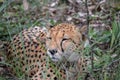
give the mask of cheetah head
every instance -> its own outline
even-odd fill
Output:
[[[83,31],[84,33],[86,29],[85,28],[85,27],[80,28],[75,26],[76,25],[71,24],[63,23],[61,24],[60,24],[54,27],[50,28],[47,34],[46,46],[47,48],[47,53],[52,60],[53,61],[61,61],[65,54],[68,53],[67,56],[70,56],[78,45],[82,45],[80,44],[83,43],[85,40],[85,36],[83,35]]]

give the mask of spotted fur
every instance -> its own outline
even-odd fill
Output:
[[[7,62],[11,65],[11,69],[12,68],[14,73],[17,75],[17,74],[20,75],[20,73],[24,74],[27,78],[27,80],[64,80],[65,78],[65,72],[66,71],[62,70],[49,60],[48,56],[46,54],[45,43],[45,39],[46,33],[42,28],[38,27],[33,27],[35,28],[26,29],[21,32],[18,34],[14,36],[7,49]],[[58,71],[57,73],[55,72]]]
[[[64,57],[69,58],[79,46],[83,44],[81,43],[85,40],[82,34],[84,31],[82,28],[80,29],[76,27],[76,26],[72,24],[63,23],[49,29],[48,32],[43,28],[37,27],[26,29],[25,29],[21,32],[13,37],[11,41],[8,45],[6,49],[7,53],[7,61],[10,65],[13,70],[13,73],[15,73],[15,75],[20,75],[20,74],[17,73],[22,73],[21,75],[23,74],[26,76],[27,80],[65,80],[69,78],[69,80],[71,79],[75,79],[77,80],[76,76],[79,76],[77,75],[74,76],[75,77],[67,76],[68,72],[72,73],[74,75],[74,72],[77,72],[77,74],[79,73],[75,70],[85,70],[83,69],[84,65],[81,64],[85,63],[80,57],[76,58],[77,67],[75,65],[71,67],[74,69],[72,72],[70,69],[70,65],[66,64],[62,64],[68,67],[62,68],[61,69],[61,64],[59,65],[55,62],[62,60],[63,58],[61,57]],[[62,52],[60,53],[62,54],[55,55],[56,51],[54,51],[54,48]],[[52,57],[49,53],[49,49],[50,50],[53,49],[53,53]],[[72,58],[70,60],[70,62],[74,63],[75,60],[71,60]],[[80,49],[81,51],[83,47],[83,46],[81,46]],[[79,56],[79,54],[78,54],[74,56]],[[63,41],[62,43],[61,45],[61,41]],[[56,44],[57,43],[59,44]],[[56,47],[57,46],[59,47]],[[56,56],[53,56],[54,55]],[[69,63],[69,60],[68,61]]]

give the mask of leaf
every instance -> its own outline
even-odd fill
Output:
[[[23,0],[23,6],[25,11],[29,9],[29,2],[28,4],[27,0]]]

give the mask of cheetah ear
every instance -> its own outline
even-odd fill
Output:
[[[80,28],[80,32],[82,35],[82,40],[84,40],[85,42],[86,38],[87,29],[87,25],[84,25],[84,26]]]
[[[87,31],[87,25],[85,25],[81,27],[80,30],[81,33],[86,33]]]
[[[52,25],[49,25],[46,27],[48,31],[55,26]]]
[[[47,28],[48,30],[54,27],[53,25],[47,25]]]
[[[48,29],[46,30],[49,30],[55,26],[51,24],[47,24],[46,28]]]

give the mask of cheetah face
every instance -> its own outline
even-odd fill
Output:
[[[65,58],[66,53],[68,52],[67,56],[71,55],[74,50],[75,47],[82,42],[82,35],[78,27],[75,26],[71,24],[63,23],[61,24],[60,24],[50,29],[47,34],[46,46],[47,48],[47,53],[52,60],[55,61],[61,61],[64,56]]]

